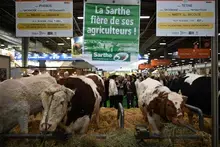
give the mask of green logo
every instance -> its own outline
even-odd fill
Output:
[[[130,53],[122,52],[116,53],[100,52],[93,52],[92,55],[92,60],[105,61],[116,61],[129,62],[130,60]]]

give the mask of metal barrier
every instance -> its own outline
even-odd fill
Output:
[[[186,104],[185,105],[186,107],[198,114],[199,118],[199,127],[202,132],[204,129],[204,116],[202,110],[196,107]]]
[[[118,106],[118,111],[117,118],[119,121],[119,126],[120,128],[124,128],[124,109],[121,103],[119,103]]]
[[[5,147],[5,139],[39,139],[54,140],[65,140],[71,137],[73,135],[69,133],[53,132],[52,133],[48,133],[36,134],[0,134],[0,147]]]

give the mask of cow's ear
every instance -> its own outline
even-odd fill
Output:
[[[184,102],[186,102],[188,99],[188,97],[183,95],[182,97]]]

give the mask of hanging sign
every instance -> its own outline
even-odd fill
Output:
[[[92,54],[92,60],[101,60],[105,61],[114,60],[111,58],[96,58],[95,55],[96,53],[110,55],[108,56],[113,56],[119,53],[133,53],[137,54],[139,50],[139,42],[140,20],[140,0],[119,0],[114,2],[107,0],[87,0],[85,4],[84,21],[84,54]],[[126,60],[120,60],[123,61],[127,61],[130,59],[126,57]]]
[[[154,67],[150,64],[139,64],[138,67],[139,70],[150,69]]]
[[[215,0],[157,0],[157,20],[156,35],[159,36],[214,36],[215,34]]]
[[[164,65],[162,66],[167,66],[171,64],[171,60],[167,59],[161,59],[155,60],[156,59],[152,60],[151,61],[151,66],[159,66]]]
[[[19,37],[72,37],[73,35],[73,1],[71,0],[16,0],[16,36]]]
[[[178,49],[178,54],[179,58],[184,59],[188,59],[192,58],[195,59],[199,58],[197,59],[206,58],[210,58],[211,55],[210,50],[211,49]]]

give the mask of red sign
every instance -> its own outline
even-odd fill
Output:
[[[210,58],[210,49],[178,49],[178,54],[179,58],[184,59],[188,59],[192,58],[196,59],[199,58],[197,59],[204,58]]]
[[[152,64],[139,64],[138,69],[141,70],[154,68],[150,65]]]
[[[152,60],[151,61],[151,66],[160,66],[161,65],[166,66],[171,64],[171,60],[167,59],[162,59],[154,60],[156,59]]]

